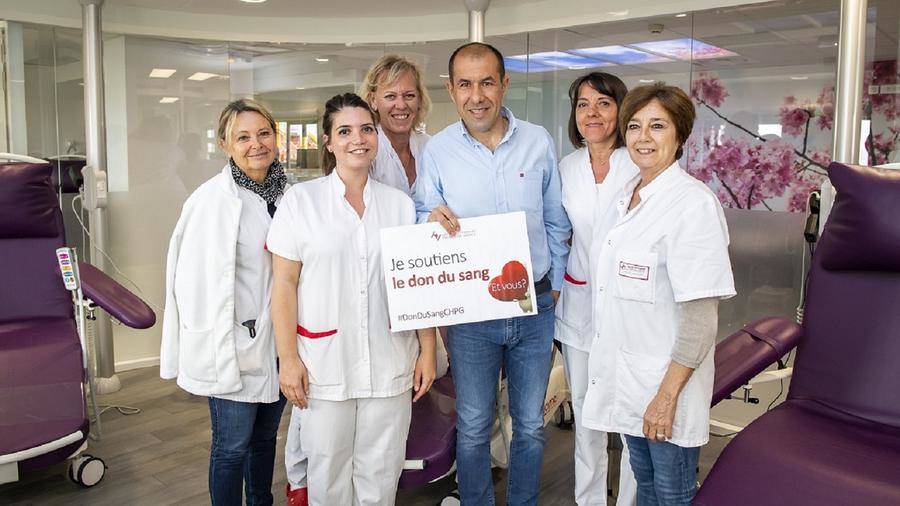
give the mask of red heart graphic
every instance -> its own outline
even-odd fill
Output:
[[[526,268],[523,264],[517,261],[509,261],[503,268],[500,276],[495,277],[489,282],[488,287],[489,293],[495,298],[502,301],[512,301],[526,299],[529,288],[529,280]]]

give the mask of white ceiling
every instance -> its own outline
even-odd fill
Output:
[[[332,18],[365,16],[374,18],[383,17],[403,17],[458,13],[465,13],[466,9],[462,0],[324,0],[267,0],[262,3],[251,4],[235,0],[105,0],[105,4],[112,6],[127,6],[186,13],[263,17],[279,17]],[[492,0],[490,8],[516,7],[531,3],[539,3],[544,0]]]
[[[610,66],[603,69],[633,82],[643,78],[682,79],[692,71],[715,70],[745,79],[787,79],[794,74],[832,73],[836,62],[840,0],[782,0],[769,3],[703,10],[681,18],[669,15],[648,18],[575,25],[570,27],[487,37],[507,56],[541,52],[691,37],[735,52],[739,56],[696,62],[677,61],[651,64]],[[129,48],[148,47],[146,54],[128,67],[139,67],[137,85],[149,95],[158,95],[165,84],[173,93],[194,91],[202,95],[203,87],[185,79],[190,72],[204,71],[240,80],[242,75],[249,76],[247,91],[268,100],[288,102],[299,111],[314,110],[326,98],[339,91],[348,91],[358,84],[367,66],[380,56],[393,51],[413,59],[423,67],[427,84],[439,100],[447,100],[441,88],[449,54],[464,40],[460,39],[415,43],[382,44],[378,43],[326,44],[214,41],[130,36]],[[34,27],[26,32],[26,62],[33,65],[52,65],[52,40],[56,41],[55,56],[58,65],[70,62],[74,70],[80,60],[80,39],[78,31]],[[867,60],[896,57],[897,47],[896,30],[899,8],[896,3],[892,9],[878,10],[878,27],[870,22],[870,48],[881,54],[867,54]],[[513,82],[530,86],[549,81],[568,82],[584,70],[561,70],[553,72],[512,75]],[[183,69],[171,80],[150,80],[144,79],[153,67]],[[663,33],[649,33],[649,23],[663,24]],[[315,62],[315,57],[329,57],[328,63]],[[878,6],[888,0],[870,0]],[[232,92],[245,90],[232,84]],[[174,5],[178,0],[161,0]],[[42,29],[41,37],[32,33]],[[136,0],[106,0],[122,2]]]
[[[254,42],[311,43],[408,43],[458,39],[467,37],[467,12],[461,0],[270,0],[261,4],[246,4],[236,0],[106,0],[102,8],[103,29],[107,32],[161,37]],[[646,0],[642,2],[624,2],[620,0],[494,0],[487,11],[485,22],[485,35],[503,35],[587,24],[670,15],[682,12],[760,3],[766,0]],[[79,0],[0,0],[0,19],[74,28],[80,28],[82,9]]]

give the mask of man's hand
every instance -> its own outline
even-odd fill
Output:
[[[431,210],[427,220],[429,222],[438,222],[444,227],[451,236],[456,234],[460,228],[457,217],[449,207],[445,205],[440,205]]]
[[[558,303],[560,292],[559,290],[551,290],[551,295],[553,299],[555,305]]]

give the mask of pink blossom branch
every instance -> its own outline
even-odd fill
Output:
[[[827,172],[822,171],[815,168],[811,166],[810,162],[806,161],[802,164],[798,163],[797,166],[799,167],[796,172],[801,173],[805,171],[809,171],[819,175],[827,176]]]
[[[871,129],[868,134],[867,138],[864,142],[865,147],[868,152],[870,163],[877,164],[874,142],[874,137]]]
[[[807,109],[803,111],[806,112],[807,116],[804,129],[804,135],[802,147],[802,153],[805,155],[807,151],[807,147],[809,132],[809,126],[812,118],[812,114]]]
[[[739,209],[743,209],[739,200],[735,193],[732,190],[724,181],[717,171],[712,171],[715,173],[717,178],[724,189],[725,189]]]
[[[731,120],[720,113],[713,107],[703,100],[698,98],[698,102],[707,108],[718,117],[727,123],[744,132],[763,143],[768,141],[764,138],[741,125]],[[803,152],[793,149],[794,153],[801,158],[813,165],[817,166],[823,170],[827,170],[826,167],[814,161]]]

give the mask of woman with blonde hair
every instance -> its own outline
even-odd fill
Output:
[[[418,172],[418,159],[430,136],[424,132],[424,123],[431,106],[431,101],[423,84],[420,70],[416,64],[405,58],[395,55],[385,55],[373,64],[367,72],[359,93],[370,105],[378,123],[378,152],[372,167],[371,174],[376,180],[412,195]]]
[[[169,244],[166,275],[166,304],[161,345],[160,376],[166,379],[176,378],[179,386],[190,393],[208,397],[212,432],[209,472],[209,490],[212,505],[241,505],[244,487],[248,504],[273,504],[271,491],[277,431],[286,399],[280,395],[274,333],[270,315],[270,301],[272,284],[271,257],[264,245],[272,217],[286,189],[286,175],[276,156],[277,126],[271,114],[257,102],[243,98],[227,105],[220,116],[217,132],[218,143],[229,159],[220,173],[198,187],[186,201]]]

